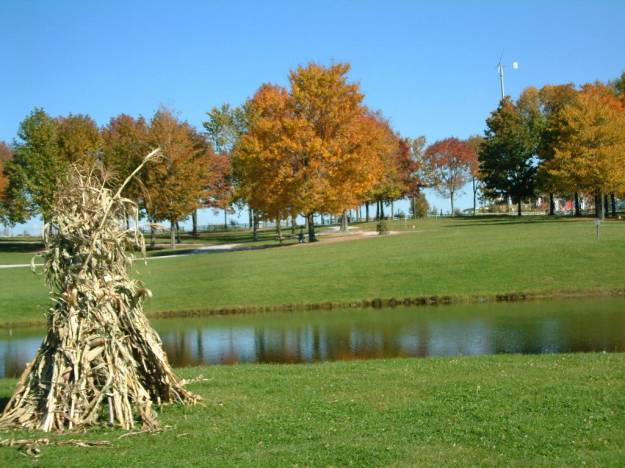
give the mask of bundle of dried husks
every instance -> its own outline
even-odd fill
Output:
[[[138,416],[146,430],[158,427],[152,405],[171,402],[193,403],[199,398],[187,391],[174,375],[163,350],[159,336],[151,327],[143,312],[143,299],[151,294],[140,282],[130,278],[129,273],[134,258],[133,249],[138,246],[145,254],[143,237],[138,229],[138,210],[133,202],[120,196],[122,189],[144,164],[159,155],[159,149],[150,153],[116,193],[107,188],[97,170],[86,173],[78,168],[72,168],[64,186],[58,193],[51,219],[44,228],[45,255],[44,276],[54,303],[48,313],[48,332],[35,356],[20,378],[15,392],[0,419],[0,425],[41,429],[45,431],[69,429],[103,423],[129,428],[133,427]],[[122,227],[127,216],[135,217],[135,226],[132,230]]]

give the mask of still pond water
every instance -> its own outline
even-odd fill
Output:
[[[380,358],[473,355],[506,353],[617,352],[625,351],[625,298],[602,298],[598,299],[511,303],[459,305],[408,308],[325,311],[158,320],[151,321],[161,337],[170,361],[177,367],[204,364],[226,364],[258,362],[285,363]],[[38,348],[45,329],[0,330],[0,377],[13,377],[19,374]]]

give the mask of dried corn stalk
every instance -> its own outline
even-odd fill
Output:
[[[15,392],[0,419],[0,425],[41,429],[45,431],[71,429],[105,422],[130,430],[138,417],[146,430],[157,427],[152,405],[171,402],[195,402],[198,398],[186,390],[173,373],[156,332],[152,329],[143,312],[143,300],[151,294],[140,282],[130,278],[129,273],[134,257],[133,250],[137,245],[145,253],[144,241],[135,221],[134,229],[124,230],[122,220],[131,215],[138,222],[137,206],[131,201],[120,196],[122,188],[143,165],[158,155],[159,149],[150,153],[116,193],[105,187],[101,177],[94,171],[86,173],[75,167],[70,172],[65,187],[59,190],[50,222],[44,227],[45,256],[44,277],[54,303],[48,313],[48,332],[35,356],[20,378]]]

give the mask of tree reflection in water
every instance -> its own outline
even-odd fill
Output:
[[[161,335],[164,347],[172,364],[179,367],[206,364],[231,364],[251,362],[280,363],[313,362],[334,360],[512,353],[528,354],[562,352],[625,351],[625,298],[606,298],[602,299],[443,306],[433,307],[328,311],[162,320],[153,321],[154,326]],[[19,374],[40,344],[44,330],[0,330],[0,376],[12,377]]]

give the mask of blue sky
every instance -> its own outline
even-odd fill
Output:
[[[0,4],[0,56],[4,64],[0,78],[0,139],[13,140],[20,121],[36,106],[43,106],[50,114],[88,113],[101,125],[120,112],[149,115],[162,104],[173,108],[193,125],[199,126],[207,110],[224,102],[239,105],[265,81],[285,85],[289,69],[308,62],[349,61],[352,65],[351,78],[361,83],[369,107],[381,110],[400,134],[411,137],[425,135],[429,142],[452,135],[462,137],[483,132],[485,118],[498,103],[499,89],[495,66],[502,52],[506,70],[506,92],[515,98],[525,86],[570,82],[578,83],[616,78],[625,68],[625,1],[502,1],[428,1],[311,1],[307,2],[245,1],[125,1],[3,0]],[[448,203],[428,194],[435,206],[446,207]],[[471,205],[467,195],[457,204],[462,208]],[[515,59],[521,64],[517,71],[509,67]]]

